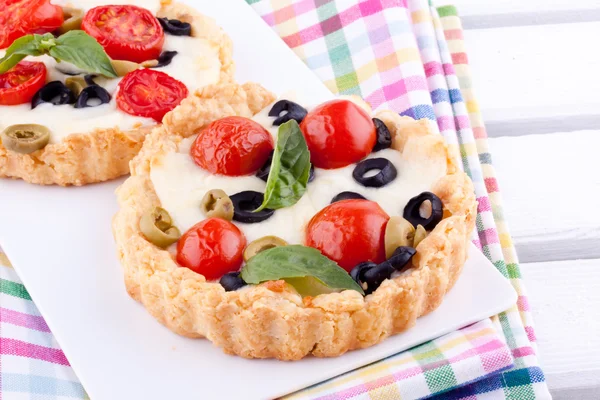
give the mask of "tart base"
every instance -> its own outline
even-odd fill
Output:
[[[114,179],[129,173],[129,162],[139,151],[145,137],[154,127],[148,126],[122,132],[119,128],[97,129],[87,133],[80,133],[69,135],[58,143],[48,145],[43,149],[30,154],[21,154],[9,151],[0,144],[0,178],[21,179],[30,183],[44,185],[79,186]],[[157,14],[160,17],[176,18],[192,24],[192,37],[203,38],[219,48],[219,57],[221,64],[220,83],[227,83],[233,80],[235,69],[232,56],[232,41],[212,19],[199,13],[187,5],[165,1]],[[187,97],[192,98],[194,93]]]
[[[129,173],[129,162],[141,148],[145,135],[151,131],[152,127],[145,127],[136,130],[124,132],[118,129],[107,129],[97,130],[87,134],[75,134],[67,137],[59,143],[48,145],[43,149],[30,154],[21,154],[9,151],[0,144],[0,177],[8,178],[21,179],[33,184],[46,185],[57,184],[63,186],[73,185],[77,186],[114,179]]]
[[[476,203],[472,182],[459,168],[454,153],[445,145],[442,137],[431,132],[426,121],[416,121],[388,112],[378,114],[393,133],[393,147],[399,151],[409,147],[415,156],[430,157],[433,161],[447,163],[447,175],[438,181],[432,190],[443,200],[447,217],[418,245],[412,267],[395,278],[387,280],[372,294],[365,297],[352,290],[303,298],[290,286],[283,281],[273,281],[227,293],[220,284],[206,281],[204,276],[178,266],[169,252],[156,247],[144,239],[138,228],[140,215],[161,204],[150,181],[150,167],[166,153],[176,151],[184,133],[208,122],[185,114],[184,104],[165,119],[165,126],[155,129],[146,141],[141,151],[131,164],[132,176],[116,191],[120,208],[113,221],[113,231],[118,251],[124,270],[126,288],[131,296],[142,303],[155,318],[174,332],[192,338],[206,337],[227,353],[249,358],[276,358],[282,360],[298,360],[310,354],[319,357],[334,357],[351,350],[375,345],[391,335],[407,330],[415,324],[417,318],[436,309],[456,281],[467,257],[467,250],[476,215]],[[213,119],[226,109],[215,106],[215,101],[198,97],[190,102],[190,109],[221,110],[210,114]],[[251,96],[247,95],[245,108],[243,102],[228,106],[227,111],[244,109],[251,114]]]

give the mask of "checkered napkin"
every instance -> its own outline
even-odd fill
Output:
[[[463,166],[473,181],[479,205],[475,243],[498,269],[514,286],[519,296],[517,305],[504,313],[426,344],[292,395],[293,399],[319,398],[324,399],[408,399],[430,397],[449,399],[471,399],[496,398],[529,399],[550,397],[535,352],[535,339],[530,312],[515,252],[503,218],[500,197],[488,149],[485,128],[473,93],[460,21],[454,7],[436,8],[426,0],[246,0],[255,10],[335,93],[361,95],[375,108],[388,108],[414,118],[428,118],[437,122],[440,132],[449,144],[459,146]],[[490,346],[483,348],[467,339],[474,336],[488,337]],[[504,341],[514,361],[503,357],[506,347],[491,345]],[[493,325],[497,333],[488,330]]]
[[[502,398],[521,399],[550,398],[536,357],[531,317],[512,243],[503,220],[499,194],[487,146],[485,129],[473,94],[460,22],[453,7],[434,8],[424,0],[280,0],[246,0],[325,83],[335,93],[362,95],[376,108],[388,108],[415,118],[428,118],[437,122],[440,132],[450,144],[459,146],[464,167],[474,181],[479,204],[475,242],[492,262],[513,284],[519,295],[518,305],[499,316],[483,321],[397,355],[291,395],[290,399],[376,399],[389,400],[434,397],[445,399],[464,399]],[[20,280],[0,252],[0,400],[39,399],[87,399],[85,392]]]
[[[0,252],[0,400],[48,400],[89,399],[56,341],[25,288],[5,257]]]

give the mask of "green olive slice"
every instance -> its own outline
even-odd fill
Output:
[[[162,208],[156,207],[153,211],[143,214],[140,220],[139,226],[142,233],[146,239],[158,247],[165,248],[174,243],[179,239],[181,235],[177,227],[172,226],[172,220],[168,212]]]
[[[66,78],[65,83],[65,85],[76,95],[74,96],[79,96],[79,95],[83,89],[85,89],[88,85],[83,76],[73,76]]]
[[[144,61],[139,65],[145,68],[151,68],[156,67],[159,63],[160,62],[156,59],[152,59],[154,60],[148,60]]]
[[[57,30],[60,35],[72,30],[77,30],[81,29],[82,20],[84,15],[84,10],[76,8],[68,7],[63,7],[64,21],[62,25]]]
[[[276,236],[265,236],[250,243],[246,248],[243,253],[243,259],[247,262],[251,258],[263,251],[273,248],[283,246],[287,246],[288,244],[286,241]]]
[[[141,68],[140,64],[134,62],[123,60],[111,60],[111,63],[117,75],[121,77],[126,75],[129,73]]]
[[[145,61],[140,64],[134,62],[123,60],[111,60],[111,63],[117,75],[121,77],[126,75],[131,72],[132,72],[141,68],[150,68],[154,67],[158,65],[158,60],[149,60]]]
[[[156,207],[153,213],[154,223],[160,230],[164,231],[172,226],[172,219],[169,213],[164,209],[160,207]]]
[[[422,225],[418,225],[415,231],[414,238],[414,243],[413,247],[416,248],[421,241],[427,237],[427,232],[423,226]]]
[[[201,204],[202,212],[209,218],[220,218],[229,221],[233,220],[234,211],[234,207],[232,202],[228,195],[222,190],[218,189],[214,189],[207,192],[203,198]]]
[[[19,124],[7,127],[0,135],[0,140],[5,148],[8,150],[23,154],[29,154],[44,148],[49,143],[51,131],[43,125],[33,124]]]
[[[399,216],[394,216],[389,219],[386,227],[384,240],[385,244],[386,258],[390,258],[396,249],[401,246],[406,246],[413,247],[413,242],[415,231],[414,226],[404,218]]]
[[[303,297],[309,296],[314,297],[323,294],[333,293],[337,290],[325,286],[322,282],[315,278],[310,276],[305,277],[289,278],[284,279],[288,284],[292,285],[297,292]]]

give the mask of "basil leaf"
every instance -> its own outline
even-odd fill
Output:
[[[7,48],[5,56],[0,59],[0,74],[6,72],[11,69],[27,56],[38,56],[43,54],[38,47],[41,41],[42,35],[26,35],[16,40]]]
[[[273,209],[278,209],[291,206],[297,203],[306,191],[308,181],[310,172],[310,155],[307,144],[298,124],[295,120],[291,120],[279,126],[277,145],[274,153],[270,171],[267,182],[263,203],[256,211],[260,211],[266,208]]]
[[[327,287],[340,290],[344,289],[357,291],[364,295],[362,288],[352,279],[348,273],[333,261],[324,256],[317,250],[313,248],[299,245],[277,247],[260,252],[249,260],[241,271],[241,277],[246,283],[257,284],[262,282],[281,279],[310,277],[314,278]]]
[[[100,44],[92,37],[83,31],[79,30],[72,30],[56,39],[50,32],[43,35],[27,35],[15,40],[7,50],[5,55],[0,61],[0,73],[6,72],[12,68],[27,56],[37,56],[48,54],[58,61],[65,61],[75,65],[77,67],[92,73],[97,73],[109,77],[118,77],[109,58]]]
[[[52,47],[56,46],[57,42],[55,37],[51,33],[47,33],[43,35],[34,35],[38,50],[40,50],[40,52],[47,53]]]
[[[96,73],[109,77],[118,77],[113,67],[110,59],[96,39],[81,30],[72,30],[59,37],[56,41],[56,46],[49,49],[49,54],[57,60],[68,62],[79,68],[89,72]]]

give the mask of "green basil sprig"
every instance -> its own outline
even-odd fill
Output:
[[[26,35],[16,40],[7,48],[5,56],[0,61],[0,73],[6,72],[12,68],[27,56],[40,56],[44,52],[40,51],[42,38],[47,35]]]
[[[352,279],[348,273],[334,262],[321,254],[317,249],[299,245],[291,245],[272,248],[261,252],[249,259],[241,272],[242,279],[248,284],[258,284],[262,282],[290,278],[313,278],[328,288],[340,290],[355,290],[364,295],[362,288]]]
[[[27,56],[35,56],[48,55],[59,61],[64,61],[70,63],[83,70],[113,78],[118,76],[109,58],[100,44],[92,37],[83,31],[79,30],[72,30],[57,38],[49,33],[43,35],[35,34],[27,35],[15,40],[7,50],[5,56],[0,59],[0,74],[6,72],[12,68]]]
[[[273,209],[278,209],[292,206],[297,203],[306,191],[308,181],[310,172],[310,155],[307,144],[298,124],[295,120],[291,120],[279,126],[277,145],[275,149],[266,187],[263,203],[256,211],[260,211],[266,208]]]

